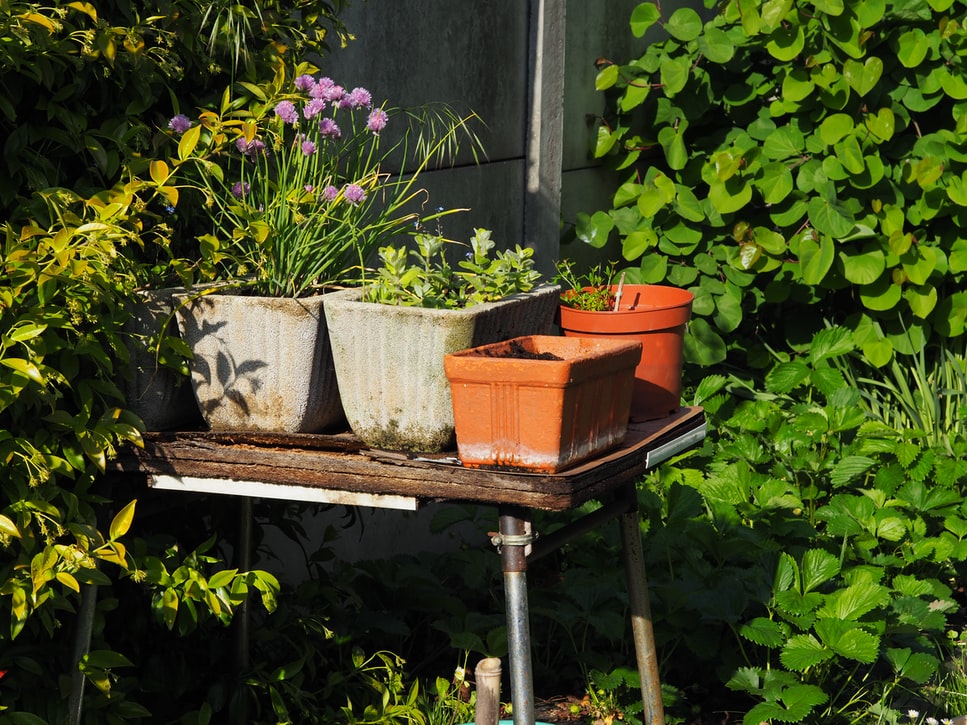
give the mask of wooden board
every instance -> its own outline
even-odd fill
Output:
[[[407,496],[423,500],[463,501],[563,511],[575,507],[637,477],[656,463],[648,457],[670,443],[688,448],[704,436],[704,412],[700,407],[684,408],[669,418],[632,425],[621,447],[599,457],[557,474],[540,474],[503,470],[468,469],[459,465],[452,456],[414,457],[399,453],[368,449],[348,432],[335,435],[297,434],[268,434],[241,432],[193,432],[145,433],[143,449],[127,449],[113,464],[114,472],[260,482],[293,487],[292,500],[299,500],[299,488],[319,488],[375,495]]]

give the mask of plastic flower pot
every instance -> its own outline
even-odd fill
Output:
[[[634,372],[642,351],[639,341],[541,336],[524,337],[449,354],[443,360],[451,388],[458,454],[464,466],[476,467],[491,466],[540,472],[557,472],[621,444],[627,431]]]
[[[642,345],[641,359],[635,370],[635,381],[630,413],[632,421],[642,421],[666,417],[679,409],[681,402],[681,389],[684,335],[686,325],[690,318],[694,295],[689,291],[675,287],[658,285],[623,285],[618,311],[584,311],[561,305],[559,312],[559,324],[564,336],[600,337],[639,341]]]

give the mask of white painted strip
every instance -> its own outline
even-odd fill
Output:
[[[646,467],[650,469],[677,453],[686,449],[703,440],[706,436],[707,423],[703,421],[700,426],[665,444],[649,451],[646,457]]]
[[[296,500],[309,502],[396,509],[415,511],[419,505],[418,498],[396,495],[371,494],[313,487],[227,479],[164,475],[151,475],[150,480],[151,487],[165,490],[254,497],[284,500]]]

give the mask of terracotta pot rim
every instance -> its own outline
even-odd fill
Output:
[[[692,304],[694,300],[694,294],[687,289],[665,285],[623,285],[622,290],[621,308],[617,311],[609,310],[600,311],[588,310],[583,310],[561,303],[561,312],[571,315],[584,316],[613,315],[629,315],[658,312],[683,308]],[[630,308],[624,306],[636,293],[644,295],[648,290],[679,297],[677,300],[648,306],[638,306]],[[612,285],[609,289],[614,293],[617,289],[617,285]],[[589,286],[584,290],[591,290]]]

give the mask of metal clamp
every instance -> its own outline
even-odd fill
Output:
[[[513,546],[526,547],[533,543],[540,535],[535,533],[517,534],[503,534],[495,532],[490,532],[491,542],[498,550],[503,546]]]

